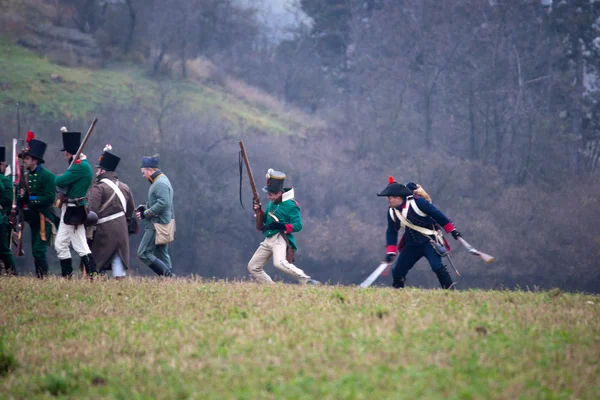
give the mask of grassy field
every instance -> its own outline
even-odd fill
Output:
[[[89,112],[106,103],[125,105],[142,101],[149,108],[158,107],[159,88],[157,82],[148,78],[141,67],[129,64],[112,65],[102,69],[71,68],[55,64],[44,58],[13,43],[10,38],[0,36],[0,111],[14,113],[15,102],[35,105],[40,112],[58,118],[74,119],[87,117]],[[309,118],[292,111],[287,112],[283,107],[275,109],[241,98],[219,86],[179,80],[166,80],[165,84],[172,88],[172,92],[180,96],[188,111],[197,114],[218,115],[230,122],[233,127],[244,127],[275,135],[302,133],[303,129],[311,124]],[[56,82],[51,79],[52,74],[59,75],[65,82]]]
[[[545,398],[600,398],[600,297],[552,292],[507,292],[369,289],[363,290],[351,287],[313,287],[279,284],[268,288],[254,284],[178,280],[174,281],[130,279],[120,282],[94,282],[1,278],[0,283],[0,321],[2,332],[0,343],[0,398],[143,398],[176,399],[199,398],[267,399],[272,398],[398,399]]]

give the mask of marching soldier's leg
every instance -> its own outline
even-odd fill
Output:
[[[66,225],[61,215],[61,222],[58,229],[54,245],[61,267],[62,276],[68,278],[72,277],[73,269],[72,264],[71,253],[69,247],[72,232],[74,228],[72,225]],[[64,204],[62,214],[64,216],[66,206]]]
[[[451,277],[442,261],[441,256],[434,250],[432,246],[426,246],[425,251],[425,256],[429,262],[431,267],[433,271],[437,276],[440,284],[443,289],[449,289],[453,287],[453,282]]]
[[[309,283],[312,279],[305,272],[294,265],[287,261],[286,252],[287,248],[287,244],[280,233],[279,235],[274,236],[275,240],[272,246],[273,256],[273,262],[275,267],[279,270],[285,273],[299,282],[303,284]]]
[[[248,264],[248,270],[253,277],[255,279],[260,283],[273,283],[271,278],[264,270],[264,266],[267,262],[272,256],[272,252],[265,239],[259,246],[251,259]]]
[[[41,239],[40,231],[40,227],[39,223],[31,223],[30,226],[31,230],[32,242],[32,254],[34,258],[34,261],[36,272],[37,277],[41,279],[48,275],[48,266],[46,256],[47,249],[48,245],[47,242]]]
[[[98,273],[96,264],[95,259],[88,245],[87,240],[86,233],[84,225],[78,225],[76,226],[71,226],[72,232],[70,236],[70,241],[75,251],[80,256],[83,263],[85,267],[85,271],[88,276],[91,276]]]
[[[11,231],[11,225],[8,223],[0,224],[0,256],[6,269],[7,275],[17,275],[15,267],[15,263],[14,258],[10,249]]]
[[[404,246],[400,253],[395,267],[392,271],[393,281],[393,288],[401,288],[405,287],[406,280],[406,276],[408,272],[416,263],[423,255],[422,246]],[[426,246],[431,247],[428,243]]]
[[[157,247],[155,244],[155,231],[148,229],[144,231],[144,235],[138,249],[138,256],[142,262],[143,262],[154,271],[157,275],[170,277],[174,276],[170,268],[162,261],[155,256],[154,253]]]
[[[172,266],[170,257],[168,251],[168,244],[164,244],[166,245],[160,245],[155,247],[154,255],[167,266],[169,270],[172,270]]]

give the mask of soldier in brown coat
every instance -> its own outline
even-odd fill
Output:
[[[98,221],[94,227],[91,249],[100,272],[111,269],[114,277],[119,278],[125,276],[130,263],[129,246],[129,224],[134,215],[135,207],[133,196],[129,187],[125,184],[119,181],[115,171],[119,162],[120,158],[111,153],[112,147],[108,144],[100,157],[95,178],[88,195],[88,202],[90,210],[96,213],[98,217]]]

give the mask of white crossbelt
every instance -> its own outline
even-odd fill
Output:
[[[97,224],[101,224],[118,218],[125,215],[126,214],[122,211],[117,213],[106,217],[100,218],[97,223]]]
[[[101,180],[101,182],[107,184],[115,192],[121,203],[124,211],[126,209],[126,201],[124,196],[122,192],[115,183],[106,178]],[[97,223],[98,224],[105,223],[118,218],[125,215],[125,211],[120,212],[116,213],[106,217],[100,218]]]

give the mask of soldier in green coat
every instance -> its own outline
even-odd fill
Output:
[[[55,247],[60,262],[63,277],[70,278],[73,272],[72,261],[69,245],[71,244],[73,248],[81,258],[88,276],[92,276],[97,273],[96,263],[87,242],[86,233],[84,224],[87,219],[86,196],[93,179],[93,171],[85,156],[81,154],[75,162],[71,163],[80,146],[81,132],[68,132],[66,128],[62,128],[64,156],[70,166],[65,173],[56,176],[55,185],[65,191],[67,200],[62,204],[61,213],[61,220],[55,243]]]
[[[0,258],[4,265],[6,270],[9,275],[16,275],[15,262],[10,248],[10,244],[12,229],[8,216],[12,209],[13,195],[13,186],[12,181],[9,177],[5,176],[6,168],[6,146],[0,146]]]
[[[273,258],[273,263],[276,268],[303,284],[315,284],[319,283],[293,264],[293,254],[297,247],[293,232],[298,232],[303,228],[299,204],[294,200],[294,188],[284,188],[284,181],[286,174],[270,169],[266,175],[267,184],[263,189],[268,195],[270,201],[265,211],[261,210],[260,204],[254,204],[254,208],[257,214],[261,212],[265,239],[260,245],[249,262],[248,269],[251,275],[260,283],[273,283],[272,279],[264,270],[264,266],[269,259]]]
[[[53,236],[56,230],[53,209],[53,203],[55,199],[55,190],[54,175],[44,167],[44,155],[47,145],[42,141],[35,139],[34,133],[29,130],[27,140],[28,146],[23,154],[23,164],[25,171],[25,176],[21,177],[27,184],[27,188],[20,189],[18,200],[24,211],[24,219],[31,227],[32,249],[37,277],[42,278],[48,274],[48,264],[46,256],[47,248],[52,242]]]

